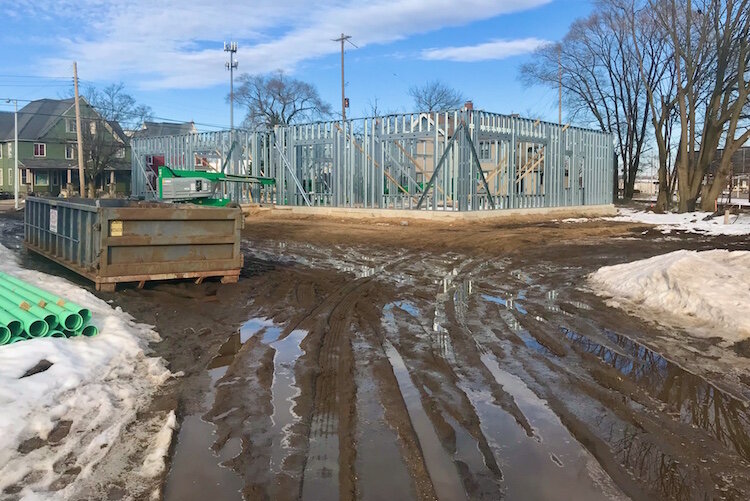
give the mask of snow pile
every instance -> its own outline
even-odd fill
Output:
[[[150,326],[135,323],[131,316],[61,278],[21,268],[12,252],[0,245],[0,269],[90,309],[100,334],[92,338],[45,338],[0,346],[0,460],[0,492],[18,492],[21,496],[66,499],[79,497],[81,484],[95,484],[99,481],[91,471],[109,454],[122,454],[123,440],[132,440],[126,428],[150,401],[155,391],[170,375],[160,359],[146,356],[147,342],[160,340]],[[52,364],[47,370],[22,378],[25,372],[44,359]],[[154,458],[150,458],[151,471],[158,469]]]
[[[589,282],[597,294],[611,298],[608,304],[626,309],[646,319],[673,326],[690,329],[692,333],[707,337],[721,337],[734,343],[750,336],[750,251],[711,250],[702,252],[681,250],[647,259],[619,265],[603,267],[589,276]]]
[[[617,216],[604,218],[605,220],[642,223],[657,225],[656,229],[665,233],[669,233],[674,230],[711,235],[745,235],[750,234],[750,215],[746,214],[734,215],[729,216],[729,224],[724,224],[724,216],[710,217],[713,213],[705,212],[695,212],[679,214],[675,213],[660,214],[624,208],[619,208]]]

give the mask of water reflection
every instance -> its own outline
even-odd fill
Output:
[[[651,395],[668,405],[681,422],[696,426],[706,431],[713,437],[739,454],[744,460],[750,460],[750,415],[746,404],[703,379],[685,370],[656,353],[626,337],[605,329],[604,336],[618,347],[618,352],[571,330],[560,327],[566,338],[585,351],[600,358],[604,363],[614,368],[624,377],[647,389]]]

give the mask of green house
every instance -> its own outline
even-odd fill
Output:
[[[79,191],[78,158],[74,99],[43,99],[30,102],[18,111],[18,152],[14,151],[15,147],[14,136],[14,112],[0,112],[0,192],[14,192],[13,178],[15,155],[18,155],[18,166],[20,174],[19,192],[23,195],[30,193],[56,196],[62,194],[77,195]],[[84,127],[89,127],[86,136],[92,144],[96,141],[109,151],[106,164],[97,175],[94,183],[98,194],[125,195],[130,191],[130,151],[128,139],[118,123],[105,121],[85,100],[81,99],[81,116],[86,118]],[[92,156],[92,149],[87,147],[83,152],[87,160]]]

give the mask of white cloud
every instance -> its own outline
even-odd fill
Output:
[[[504,40],[496,40],[476,45],[427,49],[422,52],[422,58],[429,60],[444,60],[460,62],[472,62],[504,59],[510,57],[529,53],[550,42],[546,40],[534,38],[522,38],[524,39]]]
[[[57,37],[58,53],[44,61],[41,67],[50,74],[67,74],[72,60],[77,60],[82,78],[93,80],[109,80],[126,79],[145,88],[201,88],[226,81],[222,42],[231,38],[239,42],[238,58],[241,72],[264,73],[279,69],[291,71],[299,62],[337,52],[339,46],[330,40],[342,32],[350,34],[359,46],[388,43],[446,27],[458,26],[508,13],[534,8],[552,0],[466,0],[459,5],[453,0],[322,0],[312,3],[306,0],[268,0],[217,2],[201,0],[133,0],[126,5],[102,0],[82,0],[78,2],[47,0],[33,2],[34,8],[75,22],[76,30]]]

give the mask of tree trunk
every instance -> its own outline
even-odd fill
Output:
[[[705,211],[714,211],[718,197],[722,194],[723,190],[728,185],[729,175],[727,174],[717,172],[717,176],[710,185],[707,185],[703,191],[701,202],[701,208]]]
[[[669,186],[666,157],[660,159],[658,174],[658,178],[659,182],[657,200],[654,209],[655,213],[663,213],[668,211],[671,197],[671,190]],[[660,152],[660,158],[662,156],[662,152]]]
[[[635,177],[633,176],[628,178],[626,183],[625,184],[624,189],[624,193],[623,197],[627,200],[631,200],[632,199],[634,195],[634,191]]]
[[[94,179],[89,179],[87,193],[88,191],[88,198],[96,198],[96,187]]]

